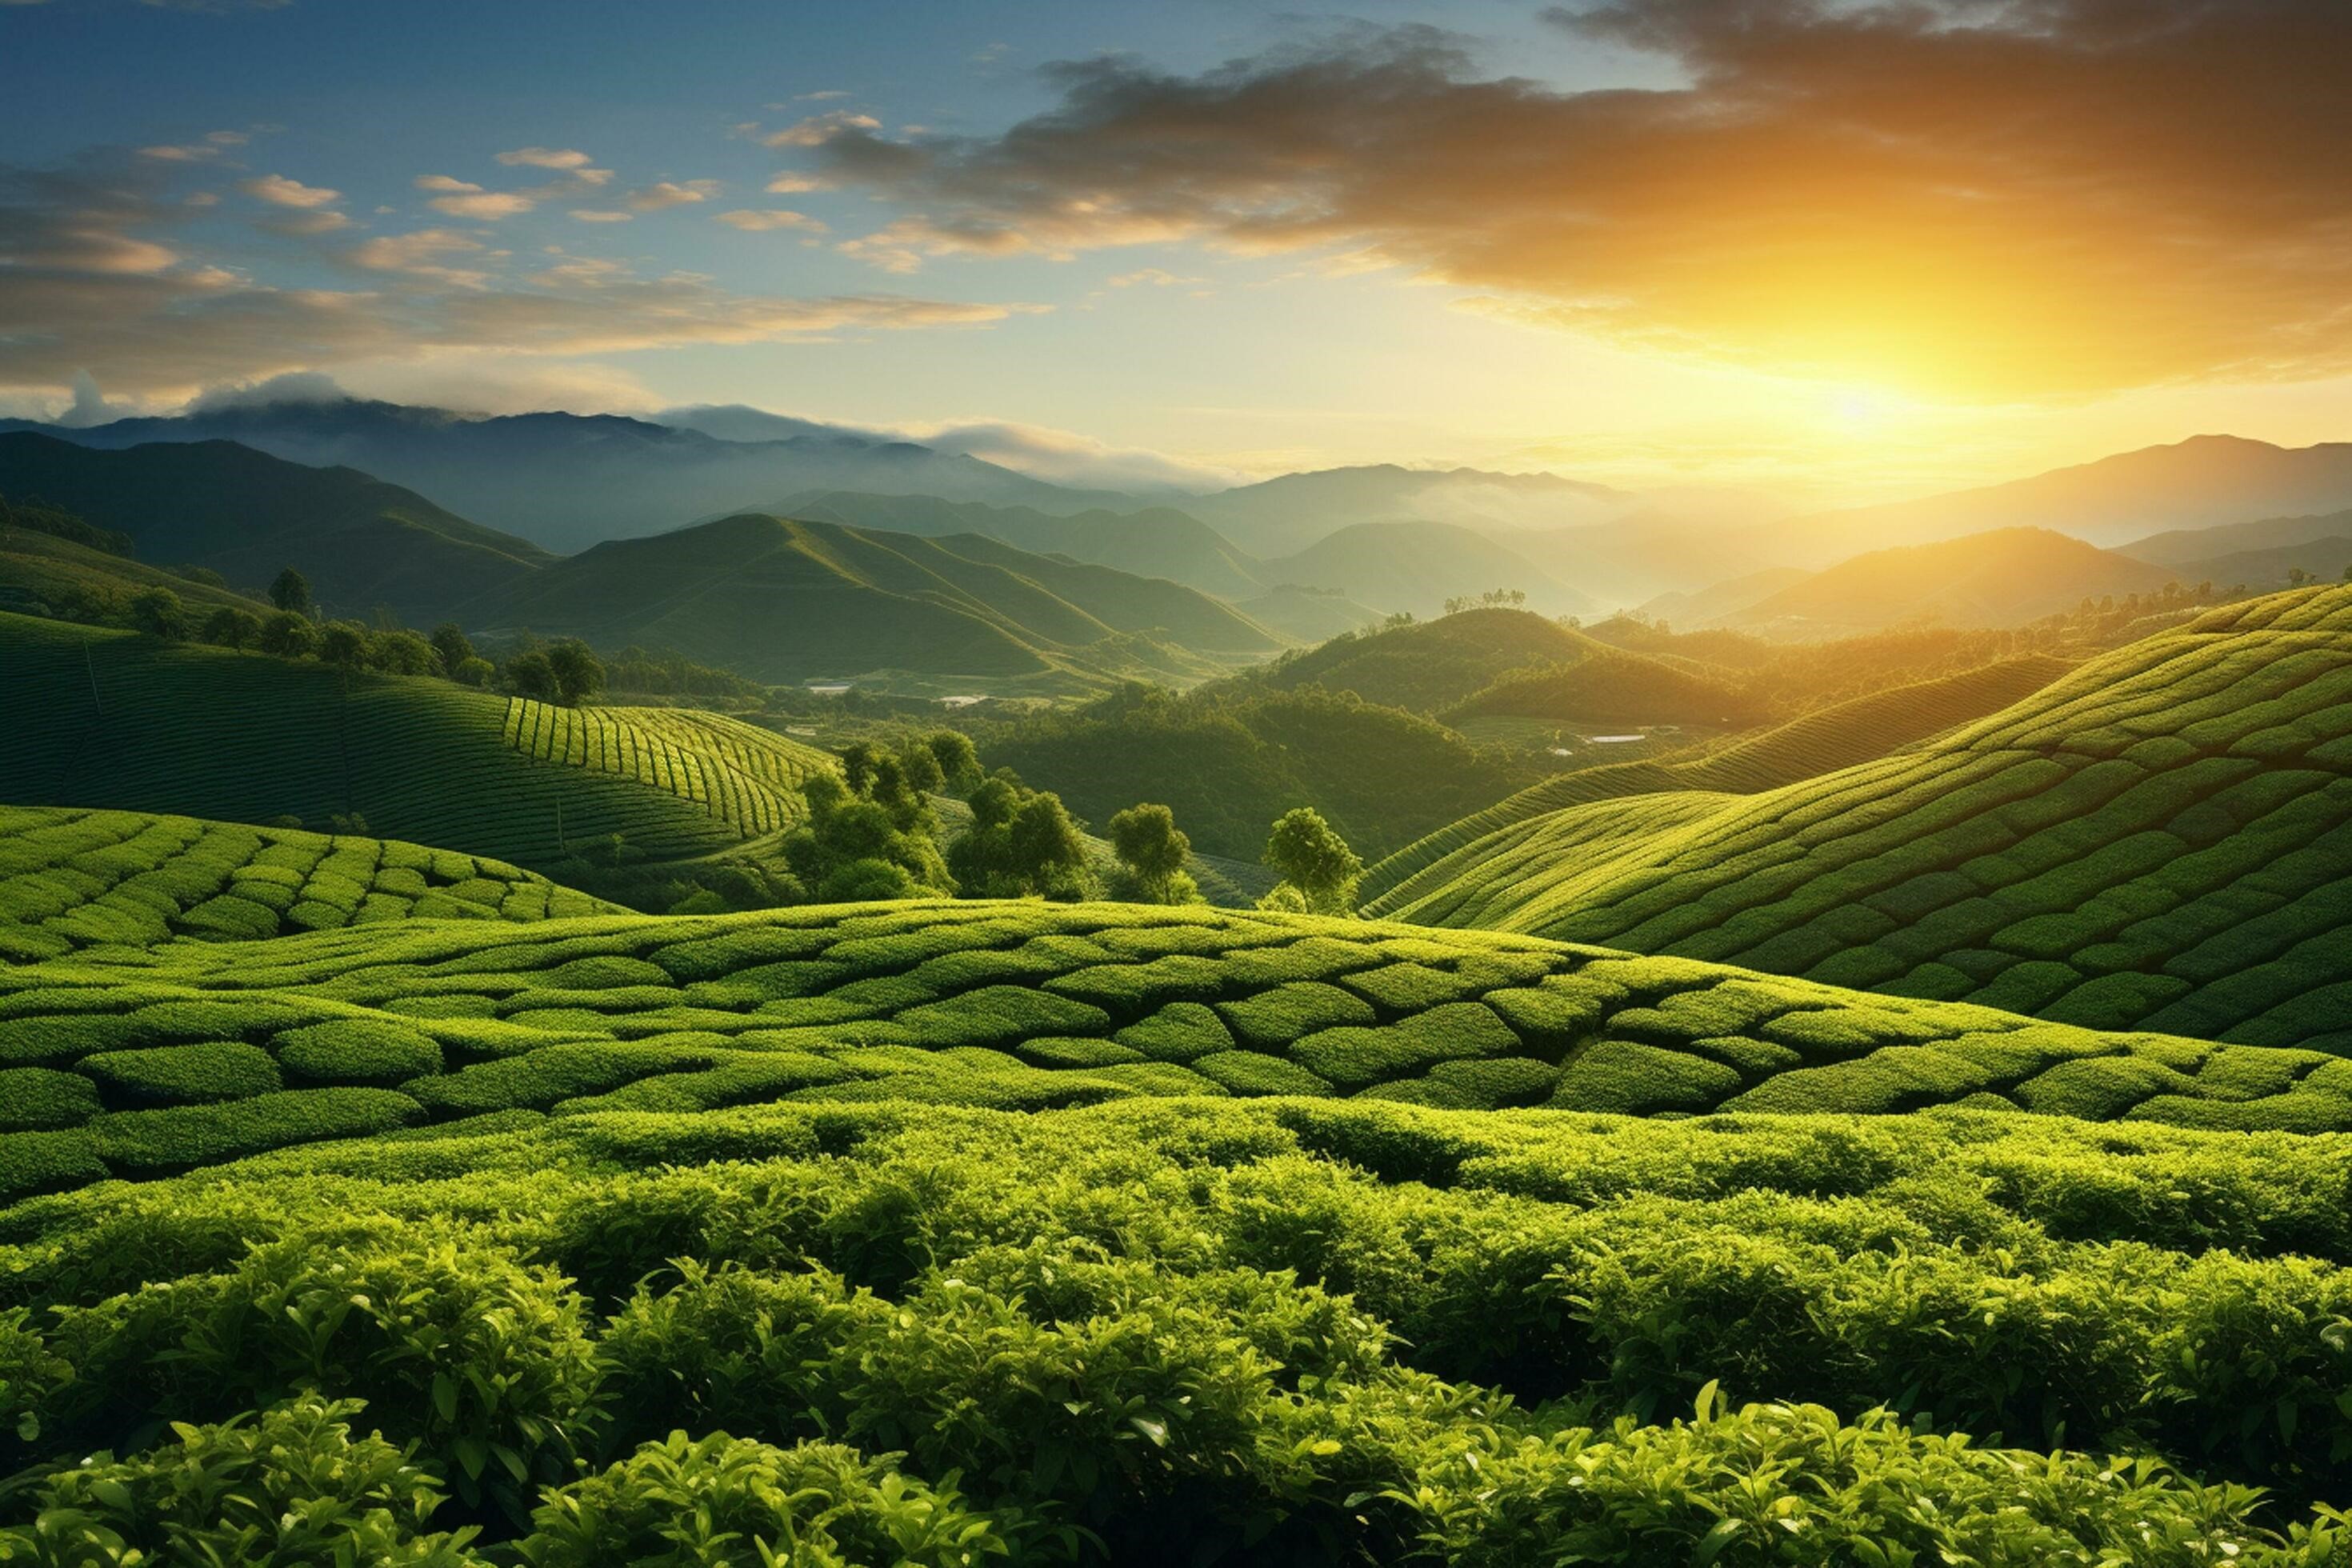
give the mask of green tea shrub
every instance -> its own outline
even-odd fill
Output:
[[[0,1068],[0,1133],[76,1127],[98,1113],[100,1108],[96,1086],[88,1079],[70,1073],[38,1068]]]
[[[194,1103],[247,1100],[277,1090],[282,1086],[278,1067],[266,1052],[238,1041],[208,1041],[204,1043],[95,1053],[78,1061],[77,1069],[123,1102]]]
[[[851,1568],[884,1563],[916,1568],[969,1568],[1006,1556],[1023,1537],[1017,1514],[1009,1523],[970,1507],[950,1485],[932,1486],[839,1444],[801,1443],[785,1448],[718,1433],[697,1440],[677,1432],[595,1475],[550,1492],[533,1514],[533,1532],[520,1543],[523,1560],[536,1568],[598,1568],[623,1563],[651,1568],[763,1568],[786,1563],[809,1568]]]
[[[442,1048],[432,1038],[413,1029],[371,1019],[342,1019],[288,1031],[274,1039],[278,1064],[299,1079],[334,1082],[397,1082],[443,1070]]]
[[[425,1527],[444,1500],[433,1476],[415,1461],[414,1453],[374,1436],[354,1437],[351,1425],[363,1408],[357,1400],[329,1401],[312,1393],[272,1406],[257,1416],[206,1426],[174,1424],[170,1443],[121,1458],[101,1450],[77,1466],[43,1476],[10,1510],[26,1522],[0,1524],[0,1561],[131,1566],[149,1563],[266,1563],[289,1568],[341,1568],[362,1563],[419,1568],[470,1568],[480,1561],[465,1548],[473,1530],[435,1533]]]

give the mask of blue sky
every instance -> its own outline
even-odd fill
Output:
[[[308,370],[368,394],[483,408],[733,403],[913,431],[983,420],[1034,429],[1043,447],[1150,454],[1213,476],[1379,458],[1549,467],[1621,480],[1745,483],[1835,496],[1899,492],[2221,427],[2295,442],[2342,433],[2344,355],[2312,352],[2312,286],[2274,281],[2275,302],[2214,298],[2211,317],[2255,347],[2294,342],[2298,361],[2248,377],[2222,331],[2140,331],[2147,300],[2179,299],[2177,278],[2115,279],[2123,235],[2021,201],[1984,237],[1910,200],[1951,185],[1948,127],[1889,111],[1909,69],[1984,123],[1989,179],[2017,173],[2016,143],[1935,57],[1952,29],[1860,28],[1814,0],[1762,0],[1734,33],[1694,0],[1622,0],[1601,25],[1528,5],[1377,4],[1326,15],[1237,4],[614,4],[0,2],[0,51],[37,90],[0,96],[0,405],[37,413],[61,407],[84,373],[113,407],[170,408],[204,390]],[[2051,164],[2132,129],[2132,83],[2171,38],[2115,40],[2081,18],[2078,37],[1998,33],[2013,83],[2105,49],[2115,121],[2058,127]],[[1990,294],[1963,257],[1937,296],[1899,280],[1982,238],[1991,258],[2050,252]],[[2114,201],[2178,213],[2181,192],[2118,181]],[[1916,153],[1884,168],[1849,152],[1908,138]],[[1759,102],[1821,103],[1742,131]],[[1846,83],[1884,79],[1881,106],[1843,101]],[[2063,31],[2091,0],[2052,0]],[[1986,352],[1950,321],[1984,316]],[[2321,0],[2248,0],[2284,16]],[[1937,0],[1973,23],[1983,0]],[[2218,212],[2207,251],[2235,243]]]

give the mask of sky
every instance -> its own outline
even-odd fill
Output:
[[[1202,0],[1087,4],[542,0],[0,0],[0,55],[24,89],[0,96],[0,412],[89,421],[225,396],[290,374],[361,395],[496,412],[733,404],[914,435],[983,431],[982,454],[1091,482],[1137,476],[1204,484],[1367,460],[1541,468],[1627,485],[1727,485],[1821,504],[1916,495],[2219,430],[2294,445],[2352,437],[2352,5],[2337,0],[1581,0],[1562,5],[1360,3],[1342,14]]]

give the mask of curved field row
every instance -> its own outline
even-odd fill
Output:
[[[1514,930],[1725,963],[1917,997],[1959,1000],[2095,1027],[2151,1029],[2238,1043],[2352,1052],[2352,589],[2331,587],[2236,605],[2102,658],[2024,702],[1916,751],[1750,797],[1645,796],[1654,823],[1621,813],[1596,830],[1593,806],[1567,809],[1495,835],[1385,906],[1410,921]]]
[[[709,918],[594,918],[509,928],[415,921],[217,947],[165,946],[131,965],[68,958],[0,972],[0,1116],[19,1131],[0,1149],[0,1193],[183,1169],[232,1152],[508,1110],[691,1110],[782,1100],[896,1100],[1033,1109],[1134,1096],[1346,1096],[1464,1108],[1528,1105],[1612,1112],[1903,1110],[1951,1103],[2224,1127],[2352,1128],[2352,1062],[2323,1054],[2068,1028],[1973,1006],[1878,997],[1716,966],[1488,934],[1187,908],[939,901]]]
[[[776,736],[751,742],[723,720],[700,727],[664,712],[652,731],[633,709],[622,755],[687,757],[699,797],[585,765],[583,746],[567,747],[571,765],[540,761],[509,742],[509,700],[436,679],[355,672],[42,620],[0,614],[0,708],[9,714],[9,744],[0,748],[0,799],[24,804],[172,812],[257,824],[291,816],[312,825],[356,813],[374,835],[450,847],[528,867],[553,865],[581,845],[617,834],[652,860],[709,856],[741,843],[775,813],[776,782],[791,766],[824,766],[821,755]]]
[[[569,709],[522,698],[509,699],[501,733],[509,745],[525,755],[644,784],[705,808],[709,815],[753,837],[783,830],[806,813],[800,789],[813,775],[835,765],[827,754],[740,721],[712,713],[665,708]]]
[[[36,962],[89,946],[143,948],[179,934],[217,941],[247,940],[411,918],[527,921],[618,912],[613,906],[499,861],[402,842],[130,813],[0,806],[0,962]]]
[[[1961,674],[1914,683],[1840,703],[1687,760],[1645,761],[1607,764],[1557,775],[1411,844],[1370,867],[1359,890],[1367,914],[1386,915],[1404,907],[1452,874],[1452,857],[1467,850],[1472,859],[1486,851],[1478,842],[1497,831],[1567,807],[1625,796],[1675,791],[1761,792],[1874,759],[2009,706],[2053,682],[2074,667],[2072,661],[2035,654],[2002,660]]]

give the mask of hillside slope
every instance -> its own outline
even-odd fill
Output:
[[[2090,662],[2024,701],[1916,750],[1750,797],[1658,795],[1564,810],[1505,831],[1464,858],[1456,874],[1396,910],[1410,921],[1517,930],[1745,965],[1895,993],[1960,999],[2097,1026],[2158,1029],[2231,1041],[2352,1050],[2352,586],[2280,594],[2224,607]]]
[[[46,960],[84,947],[145,947],[179,935],[218,941],[245,941],[407,918],[527,921],[624,911],[495,859],[404,842],[205,821],[176,816],[0,805],[0,963]]]
[[[1941,542],[1875,551],[1856,556],[1757,599],[1722,617],[1720,624],[1782,636],[1832,637],[1920,621],[1970,626],[2007,627],[2076,608],[2082,601],[2158,592],[2179,574],[2042,529],[2004,528]]]
[[[776,1101],[912,1101],[1035,1110],[1134,1097],[1339,1096],[1463,1109],[1530,1104],[1596,1112],[1842,1110],[1874,1114],[1953,1101],[2218,1127],[2352,1129],[2352,1062],[2326,1055],[2042,1024],[1982,1007],[1876,996],[1683,960],[1644,958],[1517,937],[1192,909],[919,901],[712,918],[603,917],[515,924],[425,920],[234,944],[168,943],[136,967],[72,956],[0,969],[7,1065],[58,1078],[39,1102],[43,1160],[0,1159],[0,1192],[180,1170],[204,1157],[500,1112],[692,1111]]]
[[[1439,615],[1446,599],[1499,589],[1521,589],[1533,608],[1549,615],[1584,614],[1593,607],[1591,600],[1487,534],[1454,524],[1404,521],[1356,523],[1338,529],[1294,553],[1265,559],[1256,575],[1270,585],[1293,583],[1334,589],[1384,612],[1408,612],[1426,618]]]
[[[530,867],[546,867],[615,833],[648,859],[674,860],[726,852],[781,832],[802,808],[795,784],[833,759],[783,737],[721,716],[664,709],[560,710],[426,679],[339,672],[326,666],[156,641],[131,635],[0,614],[0,708],[10,714],[9,744],[0,748],[0,801],[175,813],[254,824],[290,816],[315,824],[357,813],[375,833]]]
[[[1492,851],[1481,842],[1493,833],[1568,807],[1614,798],[1683,791],[1753,794],[1866,762],[2017,702],[2068,673],[2074,663],[2053,656],[2034,655],[2002,660],[1956,675],[1907,683],[1829,707],[1697,755],[1605,764],[1559,774],[1414,842],[1370,867],[1358,892],[1365,912],[1382,915],[1408,904]]]
[[[604,646],[634,642],[667,647],[774,682],[891,670],[981,678],[1042,675],[1072,656],[1115,667],[1163,661],[1196,678],[1213,667],[1183,658],[1186,652],[1237,659],[1271,653],[1280,645],[1269,633],[1203,595],[1173,583],[1030,553],[978,534],[931,539],[747,514],[648,538],[610,542],[560,562],[467,607],[476,624],[578,635]],[[1135,637],[1163,637],[1182,652],[1127,642]]]
[[[1594,642],[1545,616],[1521,609],[1483,608],[1331,640],[1269,665],[1253,678],[1276,689],[1296,689],[1314,684],[1333,691],[1352,690],[1366,700],[1429,714],[1452,705],[1513,670],[1578,660],[1602,651]]]
[[[1055,553],[1145,576],[1163,577],[1223,598],[1240,599],[1262,594],[1265,586],[1255,574],[1259,564],[1207,524],[1171,506],[1119,513],[1100,508],[1062,516],[1030,508],[950,501],[935,496],[889,495],[835,490],[807,492],[784,499],[770,509],[777,515],[860,528],[936,537],[967,533],[989,536],[1032,552]]]
[[[527,574],[554,558],[526,540],[479,526],[413,492],[347,468],[310,468],[226,441],[134,446],[122,450],[97,450],[39,433],[0,433],[0,494],[36,496],[131,537],[145,562],[197,564],[219,572],[236,588],[259,588],[289,563],[303,572],[329,613],[362,617],[381,605],[408,621],[430,622],[457,603]]]

